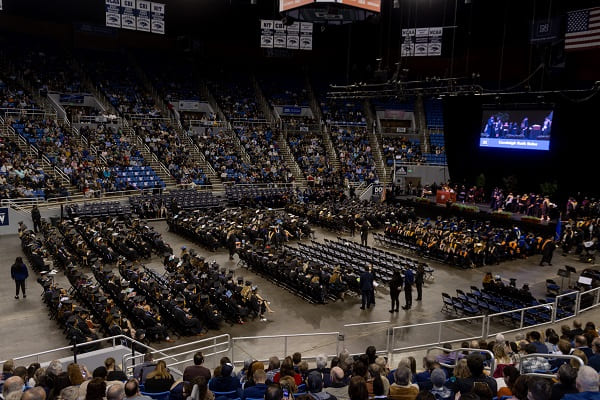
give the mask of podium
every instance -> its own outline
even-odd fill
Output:
[[[456,201],[456,193],[454,192],[444,191],[439,189],[436,193],[436,203],[439,204],[445,204],[449,201],[453,203],[457,202]]]

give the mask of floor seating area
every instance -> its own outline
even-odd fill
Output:
[[[126,204],[124,205],[117,201],[111,202],[100,202],[77,204],[72,204],[65,206],[65,211],[68,218],[85,218],[100,217],[131,215],[131,210],[130,206]]]

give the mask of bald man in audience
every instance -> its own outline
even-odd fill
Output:
[[[23,389],[24,382],[22,378],[18,376],[12,376],[5,380],[2,390],[2,399],[6,400],[7,397],[10,393],[18,391],[22,391]]]
[[[41,387],[38,386],[27,390],[22,394],[21,400],[44,400],[46,399],[46,395],[45,390]]]
[[[583,366],[579,369],[576,381],[576,386],[579,393],[567,394],[562,398],[565,400],[591,400],[600,398],[599,387],[599,375],[594,369],[588,366]]]
[[[122,384],[113,384],[108,387],[106,395],[106,399],[109,400],[123,400],[125,397],[124,385]]]

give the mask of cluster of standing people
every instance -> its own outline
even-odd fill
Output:
[[[412,287],[414,283],[417,290],[417,296],[416,301],[422,301],[422,290],[424,282],[424,278],[425,272],[424,267],[420,264],[414,273],[410,268],[405,269],[402,273],[398,270],[394,271],[392,278],[389,283],[390,296],[391,300],[391,306],[390,313],[399,312],[399,297],[400,293],[404,288],[405,300],[405,305],[401,307],[406,310],[412,309]],[[375,306],[375,290],[378,285],[375,280],[375,278],[371,265],[359,275],[359,280],[362,298],[361,306],[361,310],[370,309],[371,305]]]

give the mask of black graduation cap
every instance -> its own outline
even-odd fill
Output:
[[[133,300],[137,303],[141,303],[141,302],[145,301],[145,297],[141,295],[136,295],[138,296],[135,296]]]
[[[207,295],[201,295],[200,297],[200,301],[203,303],[205,303],[209,301],[209,296]]]
[[[241,285],[245,282],[244,281],[243,277],[239,277],[237,280],[237,282],[240,286]]]
[[[252,282],[250,281],[246,281],[245,284],[247,286],[251,286],[252,284]]]
[[[179,303],[182,303],[186,300],[181,296],[177,296],[175,299],[175,301]]]
[[[72,305],[73,303],[74,302],[70,299],[65,299],[67,300],[63,300],[61,303],[65,305]],[[59,297],[60,294],[57,292],[56,291],[56,296],[52,296],[55,297]]]
[[[120,311],[114,310],[111,312],[111,316],[114,318],[120,318],[121,316],[119,312]]]
[[[163,289],[161,292],[162,295],[164,296],[168,296],[170,294],[170,290],[166,289]]]
[[[193,291],[195,289],[196,285],[194,284],[188,284],[186,287],[187,290],[189,291]]]

